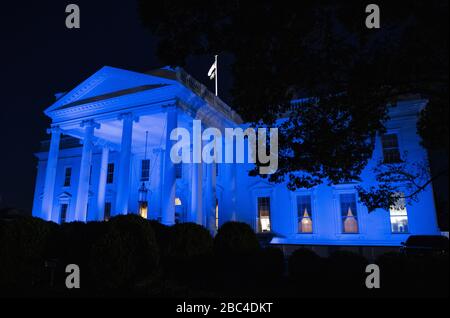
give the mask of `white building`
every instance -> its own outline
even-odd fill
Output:
[[[49,130],[51,140],[42,144],[43,150],[37,154],[38,166],[33,211],[34,216],[57,222],[104,220],[117,214],[138,213],[150,219],[157,219],[168,226],[177,222],[195,222],[214,230],[226,221],[235,220],[248,223],[257,231],[271,231],[276,237],[273,242],[287,244],[338,245],[397,245],[411,234],[439,234],[431,185],[421,193],[418,202],[401,210],[368,212],[358,201],[355,184],[323,185],[314,188],[290,192],[284,184],[273,185],[261,178],[247,176],[252,164],[173,164],[167,150],[175,143],[167,137],[174,128],[181,127],[192,130],[193,119],[200,119],[204,127],[231,128],[243,126],[242,120],[233,110],[182,70],[162,69],[143,74],[109,67],[104,67],[69,92],[57,95],[57,101],[44,112],[53,121]],[[426,102],[422,100],[400,102],[391,112],[391,120],[387,123],[388,132],[377,141],[373,159],[363,173],[363,181],[368,184],[374,181],[370,168],[380,159],[393,160],[406,150],[410,157],[426,159],[426,152],[420,145],[416,130],[417,114]]]

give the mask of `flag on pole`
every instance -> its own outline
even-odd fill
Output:
[[[211,80],[215,78],[216,74],[217,65],[217,61],[215,61],[210,68],[208,72],[208,76]]]
[[[218,55],[215,55],[215,61],[210,68],[208,72],[208,76],[211,80],[214,79],[215,79],[215,95],[218,96],[218,73],[217,75],[218,70],[217,65],[218,65],[217,60]]]

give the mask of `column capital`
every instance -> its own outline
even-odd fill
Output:
[[[80,125],[80,127],[92,127],[98,129],[102,126],[101,125],[93,120],[91,119],[89,120],[83,120]]]
[[[46,130],[47,134],[60,133],[62,132],[61,128],[58,126],[53,126],[51,127]]]
[[[139,116],[134,114],[131,112],[124,112],[126,113],[121,113],[118,115],[118,119],[121,120],[133,120],[135,122],[139,122]]]

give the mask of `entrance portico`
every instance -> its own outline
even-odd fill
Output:
[[[170,159],[170,149],[175,142],[170,139],[170,132],[179,126],[191,130],[193,119],[201,119],[206,127],[217,122],[230,122],[235,126],[236,114],[218,99],[214,105],[203,97],[193,94],[186,84],[200,84],[188,77],[181,84],[178,78],[187,75],[181,71],[166,71],[169,76],[163,77],[136,73],[105,67],[70,92],[63,95],[44,112],[52,119],[50,146],[46,166],[40,216],[46,220],[60,221],[60,213],[58,209],[56,188],[58,159],[61,155],[60,150],[61,136],[69,136],[78,139],[82,146],[77,169],[71,169],[75,175],[73,185],[65,192],[70,192],[71,200],[65,221],[74,221],[103,220],[109,208],[112,216],[120,214],[139,213],[138,196],[139,186],[143,184],[150,193],[148,218],[158,218],[163,224],[173,225],[176,221],[175,201],[182,205],[186,215],[185,221],[193,221],[215,230],[215,187],[216,169],[214,164],[183,164],[179,167]],[[117,84],[122,77],[126,78],[126,87],[118,90]],[[142,166],[145,159],[148,175],[143,177]],[[108,183],[108,174],[112,174],[115,181]],[[177,168],[182,169],[183,177],[177,174]],[[113,198],[108,201],[108,192]],[[204,189],[208,195],[203,197]],[[203,87],[203,94],[208,91]]]

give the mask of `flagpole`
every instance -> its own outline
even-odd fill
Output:
[[[215,75],[215,95],[218,96],[218,66],[217,59],[218,55],[215,55],[215,62],[216,66]]]

